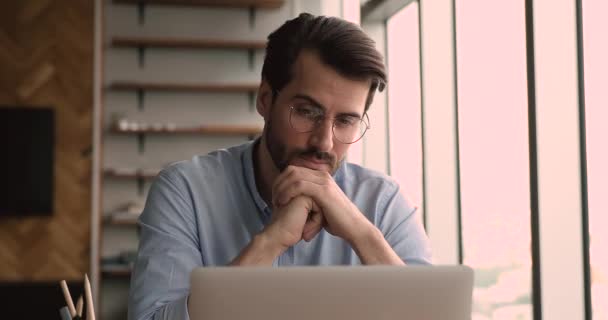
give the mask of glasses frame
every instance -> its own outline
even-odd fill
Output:
[[[363,113],[365,114],[359,119],[364,126],[364,130],[359,138],[351,142],[345,142],[341,140],[336,136],[335,131],[335,124],[336,118],[332,119],[332,135],[335,140],[343,144],[352,144],[357,142],[363,138],[368,130],[372,129],[371,128],[369,117],[367,113]],[[292,129],[299,133],[307,133],[312,132],[318,128],[320,122],[321,122],[327,119],[324,117],[317,119],[312,129],[305,131],[301,131],[295,128],[292,122],[292,117],[294,110],[294,105],[290,106],[289,119],[289,123]]]

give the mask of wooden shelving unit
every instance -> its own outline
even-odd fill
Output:
[[[114,3],[135,5],[142,4],[167,5],[176,6],[191,6],[214,7],[243,8],[272,9],[276,9],[282,6],[284,2],[283,0],[113,0]]]
[[[244,41],[200,39],[187,39],[165,38],[139,37],[113,37],[111,44],[113,47],[132,48],[162,48],[185,49],[236,49],[253,50],[264,49],[266,45],[266,41]]]
[[[258,90],[258,84],[194,84],[162,83],[121,81],[119,82],[114,82],[108,87],[113,90],[130,91],[167,91],[190,92],[215,92],[238,93],[252,93]]]
[[[147,59],[150,54],[178,54],[187,50],[201,50],[196,52],[190,51],[186,54],[202,54],[204,59],[208,56],[222,60],[224,54],[228,53],[225,63],[229,63],[241,57],[248,60],[248,68],[244,61],[238,61],[239,75],[218,83],[215,75],[222,70],[222,65],[213,66],[201,79],[203,83],[187,82],[186,78],[180,78],[172,81],[166,78],[146,77],[144,72],[134,80],[112,76],[105,79],[117,79],[110,82],[101,81],[105,93],[125,92],[136,96],[138,112],[153,113],[156,109],[146,110],[148,99],[158,99],[158,95],[148,93],[172,93],[165,101],[179,101],[180,94],[214,94],[248,96],[250,113],[254,111],[256,94],[259,88],[259,81],[244,83],[251,73],[259,73],[256,67],[266,46],[266,39],[251,40],[250,35],[257,32],[261,22],[267,23],[268,19],[283,19],[283,13],[275,18],[265,14],[286,4],[285,0],[111,0],[115,5],[113,9],[128,11],[133,23],[138,23],[140,28],[136,30],[129,24],[125,31],[110,34],[110,42],[101,50],[105,52],[125,52],[138,55],[130,67],[139,67],[140,72],[159,64],[158,60]],[[115,237],[117,233],[132,236],[137,232],[137,218],[122,213],[140,211],[141,201],[145,201],[146,189],[159,172],[152,169],[129,168],[129,163],[144,163],[161,168],[164,164],[157,160],[147,161],[157,150],[146,150],[147,141],[159,141],[168,136],[177,141],[181,139],[188,145],[225,136],[248,139],[252,139],[262,133],[262,128],[257,126],[225,125],[200,126],[194,121],[189,127],[173,125],[173,119],[155,116],[145,118],[154,119],[144,123],[127,119],[120,111],[112,110],[121,119],[109,127],[101,124],[102,136],[130,143],[137,138],[138,158],[125,160],[113,159],[113,167],[102,170],[101,189],[111,195],[106,208],[103,202],[99,204],[103,217],[97,224],[100,237]],[[232,23],[232,19],[237,19],[240,27],[249,21],[249,32],[223,32],[224,37],[216,39],[212,38],[185,36],[181,37],[160,31],[156,34],[139,32],[145,28],[163,30],[164,21],[158,19],[158,10],[172,10],[171,19],[178,19],[177,13],[190,11],[190,6],[204,15],[216,14],[218,8],[227,8],[220,13],[230,18],[225,22]],[[99,278],[120,282],[128,281],[132,272],[129,265],[116,257],[101,257],[102,250],[98,250],[96,271]],[[122,255],[133,249],[130,238],[124,237],[129,242],[110,249],[120,249]],[[137,196],[130,192],[123,197],[120,193],[123,187],[130,191],[137,187]],[[108,285],[104,294],[112,294],[119,289]],[[200,27],[211,28],[217,27],[206,21],[201,21]],[[112,10],[104,21],[113,21]],[[168,29],[177,21],[167,21]],[[230,114],[223,123],[230,124]],[[221,104],[204,107],[221,108]],[[105,146],[112,149],[114,144],[110,143]],[[135,156],[129,152],[124,158]],[[185,137],[179,135],[191,135],[197,138]],[[98,241],[100,249],[103,241]],[[102,169],[104,160],[100,159]],[[104,234],[104,228],[110,231]],[[110,246],[115,245],[109,240]]]

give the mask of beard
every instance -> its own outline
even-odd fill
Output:
[[[339,160],[331,153],[320,151],[318,148],[312,147],[306,149],[296,148],[288,150],[287,145],[280,140],[280,133],[274,130],[271,119],[266,122],[264,133],[265,138],[268,151],[275,166],[282,173],[292,161],[298,157],[311,158],[326,163],[330,168],[330,174],[333,175],[337,170],[343,161],[344,159]]]

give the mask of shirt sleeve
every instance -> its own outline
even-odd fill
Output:
[[[379,227],[383,233],[387,241],[400,258],[408,265],[427,265],[431,264],[431,250],[429,241],[423,225],[419,210],[411,205],[401,193],[398,185],[395,183],[385,194],[385,204],[384,214]]]
[[[187,201],[188,193],[184,183],[180,184],[175,181],[168,172],[163,171],[155,181],[149,191],[145,208],[139,220],[140,232],[140,239],[138,252],[131,279],[128,314],[130,320],[159,319],[189,320],[187,301],[189,293],[189,282],[190,274],[193,269],[202,265],[202,261],[196,219],[192,205],[192,201]]]

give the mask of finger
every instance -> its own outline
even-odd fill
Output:
[[[324,171],[316,170],[301,166],[291,166],[295,172],[302,172],[308,174],[317,176],[322,177],[325,173]]]
[[[289,166],[284,169],[275,179],[272,186],[271,190],[271,194],[274,195],[278,192],[276,191],[282,183],[292,175],[295,173],[294,167],[293,166]],[[273,195],[271,201],[274,206],[279,206],[277,205],[279,204],[275,203],[275,198]]]
[[[294,198],[300,196],[307,196],[313,199],[318,199],[321,197],[320,194],[323,193],[324,188],[322,185],[312,182],[304,180],[298,180],[291,183],[285,187],[280,190],[277,190],[275,194],[273,194],[273,202],[277,204],[279,207],[284,205],[290,202]],[[318,205],[317,207],[322,207]]]
[[[319,233],[323,226],[324,222],[323,216],[320,212],[316,212],[311,215],[310,219],[306,223],[303,231],[302,238],[307,242],[311,240]]]
[[[303,179],[313,181],[322,181],[321,179],[327,174],[320,171],[313,170],[308,168],[290,165],[276,178],[273,184],[273,188],[281,185],[288,181],[298,180]]]
[[[310,214],[309,214],[308,218],[303,228],[303,233],[305,233],[320,226],[322,226],[323,221],[323,217],[321,213],[319,212],[314,212]]]
[[[285,190],[291,187],[295,184],[297,185],[304,182],[308,182],[313,183],[318,185],[322,185],[326,183],[325,179],[321,176],[312,174],[309,172],[302,171],[297,169],[291,169],[289,174],[282,177],[279,181],[275,181],[272,191],[272,201],[273,205],[277,206],[281,206],[289,202],[294,195],[292,194],[288,197],[284,197],[280,198],[279,195]]]
[[[322,226],[318,226],[318,227],[307,232],[302,235],[302,239],[306,241],[307,242],[309,242],[317,236],[323,228]]]

